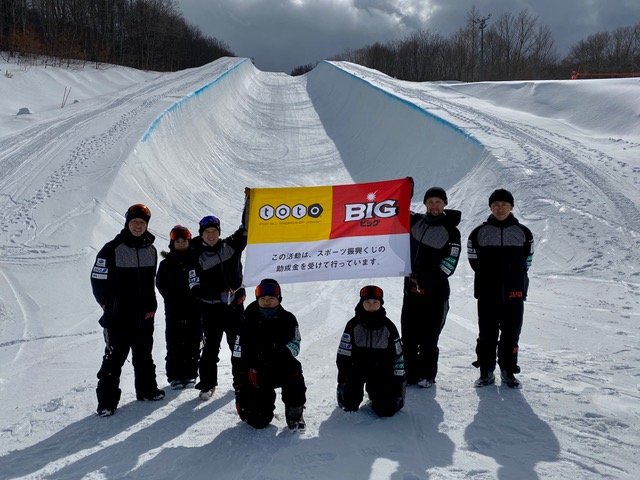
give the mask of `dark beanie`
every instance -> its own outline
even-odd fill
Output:
[[[374,299],[375,300],[379,300],[382,304],[384,303],[383,296],[383,291],[380,287],[373,285],[367,285],[360,290],[360,296],[361,302],[368,300]]]
[[[125,217],[125,226],[127,226],[130,220],[137,218],[144,220],[148,225],[150,218],[150,213],[149,208],[141,204],[137,204],[130,207],[127,211]]]
[[[490,195],[489,200],[489,206],[491,206],[493,202],[499,201],[503,201],[511,204],[512,208],[514,205],[514,198],[512,194],[508,190],[504,189],[497,189]]]
[[[276,297],[280,301],[282,301],[281,288],[277,281],[273,279],[263,279],[260,283],[256,288],[256,299],[266,296]]]
[[[423,203],[426,204],[428,198],[432,197],[436,197],[442,199],[444,202],[446,206],[448,203],[447,195],[444,189],[440,187],[430,187],[426,192],[424,198]]]
[[[208,228],[212,227],[217,229],[220,234],[221,232],[221,228],[219,219],[213,215],[209,215],[202,218],[199,223],[199,231],[198,229],[200,235]]]

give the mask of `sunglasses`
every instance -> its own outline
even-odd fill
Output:
[[[174,241],[180,238],[187,240],[191,240],[191,234],[189,230],[187,228],[180,225],[175,225],[172,229],[170,233],[170,241]]]
[[[137,213],[141,212],[145,215],[150,218],[151,214],[149,209],[146,205],[142,204],[135,204],[135,205],[130,206],[126,213]]]
[[[383,290],[379,287],[373,285],[369,285],[364,287],[360,290],[360,297],[363,298],[367,298],[365,297],[371,298],[375,297],[376,298],[382,298],[383,296]]]
[[[206,228],[213,227],[219,228],[220,226],[220,220],[216,217],[212,215],[208,216],[206,216],[201,219],[199,223],[200,227]]]
[[[276,298],[280,297],[281,293],[279,285],[271,283],[264,283],[257,286],[255,290],[256,298],[264,297],[265,296],[276,297]]]

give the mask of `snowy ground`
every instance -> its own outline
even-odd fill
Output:
[[[302,78],[257,71],[247,59],[223,59],[200,68],[165,75],[119,68],[25,69],[0,61],[0,95],[0,473],[1,478],[112,479],[130,478],[301,479],[637,479],[640,421],[640,79],[529,82],[416,84],[398,81],[349,63],[323,63]],[[197,401],[195,391],[168,391],[165,402],[135,402],[131,365],[123,368],[123,400],[114,418],[96,418],[95,383],[103,347],[98,308],[90,292],[89,273],[97,250],[123,227],[125,208],[141,201],[150,206],[158,248],[166,248],[168,230],[178,222],[195,229],[199,218],[212,212],[222,218],[223,235],[233,232],[240,220],[244,187],[328,185],[409,177],[416,179],[415,209],[419,210],[425,188],[437,184],[449,190],[450,207],[463,210],[463,238],[488,215],[487,197],[494,188],[507,187],[516,197],[515,215],[535,233],[536,245],[520,355],[524,388],[518,392],[499,386],[474,389],[475,304],[466,254],[452,280],[452,307],[441,341],[440,372],[436,389],[408,389],[406,409],[392,419],[375,419],[367,405],[352,415],[335,407],[335,354],[340,335],[365,280],[284,285],[284,305],[298,316],[303,338],[301,356],[308,387],[307,432],[298,436],[285,431],[281,402],[273,426],[258,432],[238,421],[233,404],[228,351],[223,351],[221,383],[212,402]],[[399,325],[401,278],[375,279],[385,290],[387,312]],[[165,386],[163,310],[158,311],[154,352],[161,386]],[[65,89],[72,88],[66,105],[60,109]],[[34,113],[15,115],[24,106]]]

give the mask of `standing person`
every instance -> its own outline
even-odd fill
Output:
[[[99,380],[96,391],[98,403],[97,414],[101,416],[112,416],[115,412],[122,394],[119,386],[121,371],[131,349],[135,380],[136,396],[138,400],[161,400],[166,394],[157,386],[154,362],[152,358],[154,318],[157,307],[154,284],[157,265],[157,252],[153,244],[155,237],[147,229],[151,214],[147,206],[138,203],[128,208],[125,219],[125,228],[100,250],[92,270],[91,281],[94,297],[104,311],[99,323],[104,328],[105,350],[101,367],[97,375]]]
[[[474,384],[479,387],[495,383],[496,348],[498,365],[500,366],[502,382],[513,388],[520,388],[520,383],[514,374],[521,372],[518,363],[518,344],[523,322],[524,307],[529,283],[527,272],[531,264],[534,248],[534,240],[531,231],[519,222],[512,213],[514,198],[510,192],[504,189],[497,189],[489,196],[489,204],[491,214],[487,221],[473,230],[468,239],[468,258],[471,266],[475,273],[474,284],[474,295],[477,300],[479,335],[476,348],[477,359],[473,364],[476,368],[480,368],[480,377]]]
[[[425,388],[430,388],[435,382],[438,369],[439,348],[438,343],[440,334],[445,324],[449,306],[450,288],[448,278],[455,272],[460,254],[461,237],[457,226],[460,222],[462,212],[444,208],[448,203],[446,191],[438,186],[427,189],[423,199],[427,214],[411,213],[410,224],[411,275],[405,277],[403,302],[401,316],[401,325],[407,382]]]
[[[340,407],[346,411],[357,411],[363,399],[365,386],[374,412],[379,416],[386,417],[392,416],[404,407],[405,393],[405,375],[402,343],[396,326],[385,314],[382,288],[368,284],[360,290],[360,299],[355,309],[355,315],[346,325],[339,346],[336,360],[338,371],[337,399]]]
[[[275,388],[281,388],[282,401],[285,405],[285,419],[290,430],[304,430],[306,425],[303,416],[303,411],[306,400],[306,387],[300,362],[296,358],[299,352],[301,339],[297,319],[293,314],[283,308],[281,304],[282,298],[280,286],[276,280],[264,278],[256,288],[256,300],[246,308],[245,317],[236,340],[232,358],[237,411],[241,419],[256,429],[264,428],[272,422],[276,396]]]
[[[189,286],[199,302],[204,340],[204,344],[199,367],[200,380],[196,386],[200,391],[199,398],[206,401],[213,397],[218,381],[218,368],[220,344],[224,333],[229,347],[232,352],[236,331],[243,317],[245,293],[242,283],[243,279],[241,255],[247,244],[246,216],[248,211],[248,201],[249,189],[245,189],[246,198],[242,225],[230,236],[224,239],[220,239],[221,227],[219,219],[212,215],[203,217],[199,223],[199,237],[194,238],[193,243],[195,254],[193,267],[189,273]]]
[[[165,258],[160,262],[156,282],[158,290],[164,298],[165,312],[165,335],[167,351],[166,359],[166,372],[169,383],[173,389],[194,388],[197,375],[201,346],[203,336],[198,302],[190,290],[188,281],[193,252],[190,247],[191,233],[187,228],[181,225],[175,225],[170,232],[169,252],[162,251],[161,256]]]

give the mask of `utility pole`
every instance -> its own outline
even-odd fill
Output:
[[[480,30],[481,34],[480,70],[479,73],[479,81],[484,81],[484,30],[487,25],[487,21],[491,18],[491,14],[488,14],[487,16],[473,20],[473,23],[477,25]]]

